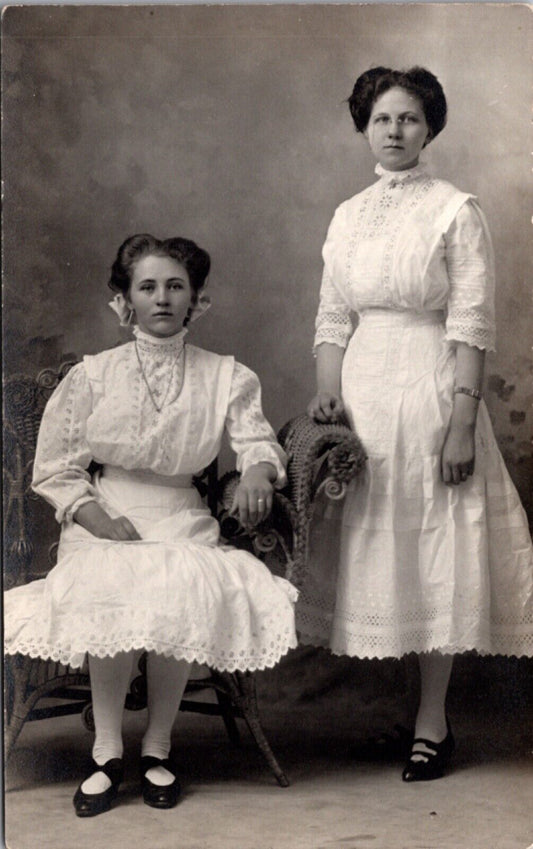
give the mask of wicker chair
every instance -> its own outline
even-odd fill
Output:
[[[356,436],[344,425],[318,425],[302,414],[282,427],[278,438],[289,456],[287,488],[276,494],[271,515],[267,521],[251,533],[245,532],[228,512],[239,477],[235,471],[219,477],[216,460],[195,482],[212,513],[220,521],[222,535],[230,544],[248,549],[261,558],[276,562],[281,573],[298,587],[304,580],[311,514],[314,497],[322,491],[331,499],[343,498],[348,483],[360,470],[365,460],[364,453]],[[57,526],[50,512],[30,489],[33,461],[40,420],[46,403],[53,390],[76,361],[67,361],[57,369],[45,369],[34,379],[27,376],[12,376],[4,386],[4,587],[9,588],[45,576],[54,563],[57,549]],[[87,668],[73,669],[55,662],[16,655],[5,660],[5,755],[9,757],[25,722],[79,713],[87,729],[93,729],[90,683]],[[244,719],[261,753],[281,786],[288,786],[289,782],[274,755],[261,727],[257,705],[255,677],[253,673],[222,673],[209,669],[205,677],[189,680],[180,709],[221,716],[231,742],[237,746],[240,737],[236,719]],[[146,707],[145,655],[139,663],[139,673],[132,682],[126,700],[126,709],[137,710]],[[216,702],[198,698],[200,693],[210,690],[216,694]]]

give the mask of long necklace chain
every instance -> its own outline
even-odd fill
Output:
[[[137,340],[135,340],[134,345],[141,375],[148,391],[149,396],[156,411],[160,413],[164,406],[168,396],[172,382],[175,367],[183,353],[185,348],[184,344],[175,358],[172,364],[168,385],[162,401],[159,406],[155,400],[154,395],[147,379],[137,345]]]

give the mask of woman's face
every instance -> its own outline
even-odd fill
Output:
[[[130,288],[126,299],[130,308],[134,308],[139,330],[156,337],[167,337],[176,333],[181,329],[191,303],[193,292],[191,288],[188,273],[182,264],[170,257],[157,255],[147,255],[138,260],[132,268]]]
[[[382,94],[373,105],[368,125],[364,133],[374,155],[383,168],[390,171],[404,170],[415,166],[418,162],[421,150],[431,137],[421,101],[401,87],[394,87]]]

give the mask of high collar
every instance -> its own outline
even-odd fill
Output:
[[[139,347],[144,351],[148,353],[152,352],[160,354],[162,353],[177,354],[182,350],[188,329],[184,328],[172,336],[166,337],[156,337],[150,334],[145,333],[135,326],[133,332]]]
[[[427,175],[427,164],[419,162],[417,165],[409,169],[397,171],[390,171],[386,169],[380,164],[378,163],[375,168],[375,172],[381,179],[384,182],[391,185],[399,185],[415,179],[419,177]]]

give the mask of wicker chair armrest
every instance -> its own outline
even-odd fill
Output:
[[[308,542],[314,501],[322,492],[327,498],[338,500],[344,497],[349,482],[360,473],[366,463],[366,455],[359,439],[346,422],[323,425],[315,422],[306,415],[301,415],[289,421],[278,434],[278,439],[288,456],[288,484],[284,490],[275,492],[272,511],[267,520],[251,530],[242,528],[238,518],[229,514],[240,476],[236,471],[226,473],[218,480],[217,489],[218,514],[222,535],[230,544],[253,551],[258,556],[274,553],[277,562],[283,564],[284,576],[298,587],[303,583],[307,564]]]
[[[349,426],[346,420],[333,424],[323,424],[316,422],[304,413],[292,419],[279,431],[278,438],[288,457],[288,480],[287,493],[299,513],[311,504],[318,493],[324,491],[327,497],[333,499],[340,499],[344,497],[348,483],[360,473],[366,462],[366,454],[358,436]]]
[[[304,413],[288,421],[278,433],[278,440],[288,456],[288,484],[283,494],[292,506],[294,537],[291,562],[288,576],[297,587],[304,581],[308,555],[308,542],[314,501],[321,493],[331,500],[340,500],[345,496],[348,484],[363,470],[367,457],[360,439],[345,420],[332,424],[317,423]]]
[[[231,509],[235,493],[241,477],[240,473],[236,471],[231,471],[222,475],[217,484],[217,501],[221,508],[218,518],[221,528],[222,535],[228,539],[232,538],[238,533],[241,528],[240,523],[237,517],[230,514]]]

